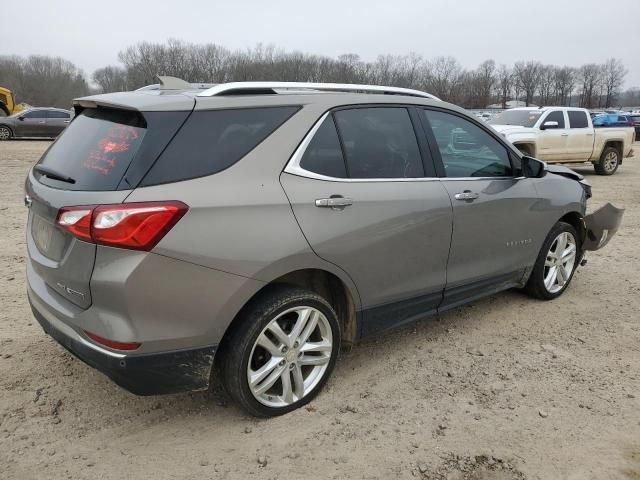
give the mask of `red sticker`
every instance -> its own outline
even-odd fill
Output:
[[[98,141],[94,149],[90,152],[88,157],[82,164],[84,168],[95,170],[104,175],[108,175],[112,168],[116,166],[118,158],[118,154],[128,151],[131,145],[139,136],[138,132],[132,127],[121,125],[117,125],[109,129],[106,136]]]

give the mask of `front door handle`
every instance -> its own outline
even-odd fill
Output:
[[[456,200],[465,201],[472,201],[478,198],[479,198],[479,194],[477,193],[466,190],[465,192],[455,194],[454,196]]]
[[[570,135],[567,133],[562,133],[561,136],[563,137],[567,137]]]
[[[324,198],[315,200],[316,207],[325,208],[330,208],[334,210],[342,210],[348,206],[350,206],[354,203],[352,199],[339,196],[333,196],[329,198]]]

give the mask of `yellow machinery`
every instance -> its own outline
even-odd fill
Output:
[[[7,116],[21,111],[25,108],[21,105],[16,103],[12,91],[7,88],[0,87],[0,117],[3,113]]]

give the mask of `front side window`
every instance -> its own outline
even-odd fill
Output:
[[[557,122],[558,126],[556,128],[560,129],[564,129],[565,127],[564,115],[562,111],[554,111],[550,113],[549,113],[545,119],[544,118],[543,125],[547,122]]]
[[[459,116],[438,111],[423,110],[434,135],[438,149],[440,153],[447,177],[497,177],[512,176],[513,172],[507,149],[497,140],[488,133],[473,123]]]
[[[42,110],[34,110],[28,112],[24,114],[24,118],[33,119],[43,119],[47,117],[46,111]]]
[[[329,177],[342,178],[347,178],[346,169],[339,138],[334,123],[333,117],[330,114],[323,122],[308,145],[300,162],[300,167],[308,171]]]
[[[416,178],[425,176],[418,144],[408,110],[401,107],[378,107],[376,108],[360,108],[348,110],[341,110],[334,113],[336,123],[343,143],[349,176],[356,179],[383,178]]]
[[[586,112],[580,111],[573,111],[569,110],[568,113],[569,120],[569,124],[570,128],[588,128],[588,121]]]

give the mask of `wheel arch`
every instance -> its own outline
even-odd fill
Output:
[[[15,133],[12,127],[9,125],[0,121],[0,127],[4,127],[6,128],[10,131],[11,135],[11,137],[15,136]]]
[[[621,139],[611,139],[606,141],[602,149],[600,156],[601,161],[603,156],[607,148],[611,147],[617,150],[619,154],[619,164],[622,164],[623,157],[624,141]]]
[[[302,269],[294,270],[279,276],[268,282],[254,293],[234,317],[226,329],[219,343],[219,348],[223,350],[231,334],[241,320],[243,312],[254,304],[257,299],[265,295],[269,295],[271,291],[279,286],[286,285],[307,289],[320,295],[330,303],[336,312],[341,328],[343,346],[350,346],[355,342],[358,336],[357,307],[360,303],[356,293],[336,274],[327,270],[318,268],[304,268]]]
[[[579,236],[580,242],[581,247],[586,237],[586,226],[585,222],[584,217],[580,212],[574,211],[566,213],[557,221],[567,223],[575,228]]]

